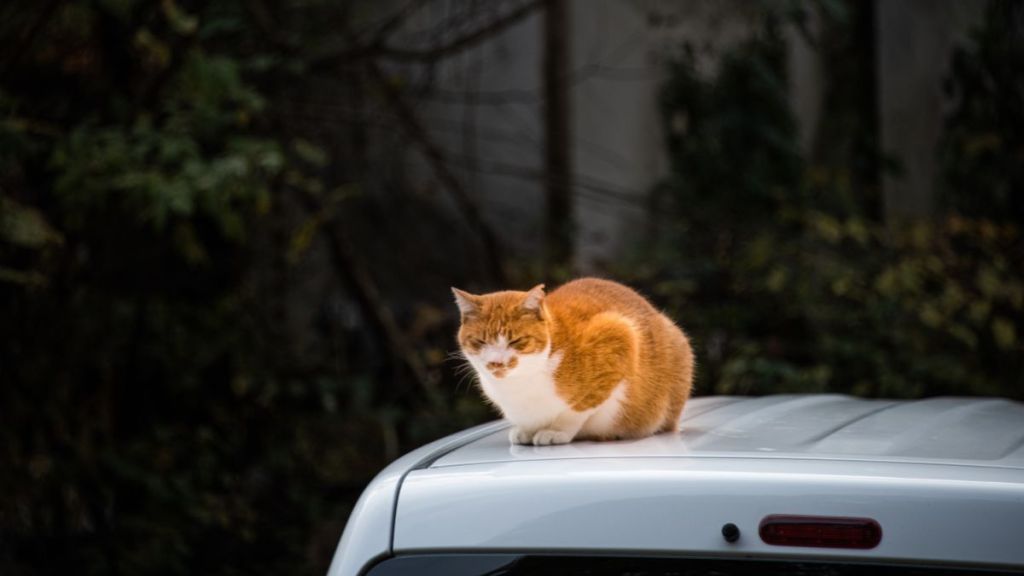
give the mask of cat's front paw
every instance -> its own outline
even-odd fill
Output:
[[[529,445],[533,442],[534,433],[519,427],[512,427],[509,432],[509,439],[512,444]]]
[[[533,434],[532,443],[537,446],[566,444],[572,441],[573,436],[568,433],[562,431],[545,429],[547,430],[541,430]]]

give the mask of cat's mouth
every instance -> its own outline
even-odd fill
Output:
[[[488,369],[495,378],[502,378],[507,375],[510,371],[516,367],[518,363],[518,358],[513,357],[504,362],[490,362],[486,365]]]

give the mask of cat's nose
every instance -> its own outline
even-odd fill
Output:
[[[518,363],[518,359],[513,356],[504,361],[489,361],[486,365],[489,370],[494,371],[501,371],[510,370],[516,367]]]

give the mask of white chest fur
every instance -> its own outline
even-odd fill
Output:
[[[518,366],[501,378],[494,377],[486,368],[482,359],[472,357],[468,358],[477,373],[480,386],[485,394],[502,412],[509,421],[518,426],[530,429],[536,429],[546,427],[561,413],[571,408],[556,392],[553,375],[561,360],[561,352],[551,355],[548,348],[540,353],[518,356]]]

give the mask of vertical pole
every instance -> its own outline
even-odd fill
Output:
[[[573,223],[571,185],[572,181],[571,158],[571,122],[569,74],[570,58],[570,30],[568,12],[568,0],[547,0],[544,21],[543,73],[545,143],[545,274],[549,276],[553,273],[570,265],[573,252]]]
[[[870,0],[860,4],[856,27],[855,44],[863,46],[866,53],[859,59],[856,79],[860,87],[857,113],[863,120],[864,129],[863,140],[858,144],[864,164],[857,175],[858,187],[864,191],[863,206],[868,217],[877,222],[883,221],[884,217],[881,178],[881,160],[880,121],[878,97],[877,32],[876,8],[877,0]]]

